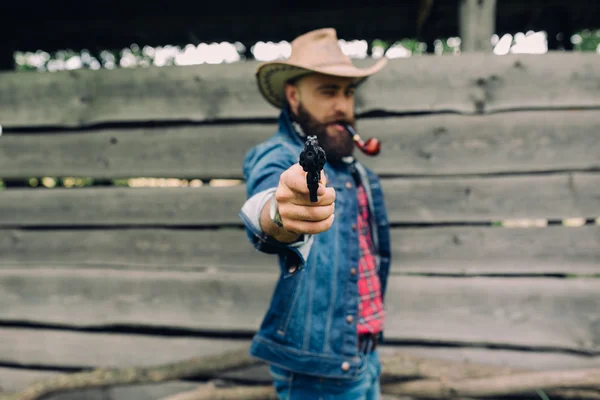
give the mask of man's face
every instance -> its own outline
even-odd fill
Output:
[[[353,155],[354,145],[351,135],[342,127],[341,122],[355,126],[354,113],[354,96],[355,86],[352,79],[348,78],[333,77],[319,74],[311,74],[302,78],[294,85],[286,85],[286,95],[295,121],[299,123],[306,135],[316,135],[320,146],[325,150],[328,162],[336,163],[343,157]]]

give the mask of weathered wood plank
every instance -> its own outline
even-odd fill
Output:
[[[98,230],[88,229],[66,230],[20,230],[0,229],[0,267],[18,267],[93,268],[98,267],[127,268],[230,272],[273,272],[277,270],[276,257],[255,250],[248,241],[244,230],[234,228],[214,230],[178,229],[118,229]],[[518,229],[475,227],[409,228],[393,228],[391,232],[393,266],[391,274],[421,273],[454,274],[600,274],[600,225],[574,228],[557,227]]]
[[[408,347],[382,346],[382,352],[391,354],[399,351],[403,353],[426,358],[441,359],[451,361],[463,361],[467,363],[488,364],[517,369],[550,370],[586,368],[595,368],[599,366],[600,356],[582,356],[573,354],[552,352],[541,352],[495,349],[460,347],[425,347],[415,346]]]
[[[38,270],[4,269],[0,271],[0,320],[15,320],[67,324],[74,326],[100,326],[116,324],[184,327],[203,330],[252,332],[258,327],[269,301],[276,274],[166,272],[97,270]],[[454,278],[391,276],[387,298],[386,336],[388,340],[425,340],[435,342],[468,343],[559,348],[600,353],[600,332],[597,325],[600,320],[600,279],[470,278]]]
[[[522,111],[481,116],[467,116],[448,114],[359,121],[359,126],[364,137],[374,136],[379,137],[384,145],[380,156],[369,158],[357,151],[357,157],[379,174],[390,175],[434,175],[533,172],[600,168],[600,138],[600,114],[596,111],[541,111],[531,112]]]
[[[600,274],[600,226],[590,226],[575,228],[556,226],[544,228],[530,228],[524,229],[460,227],[416,229],[393,229],[392,234],[392,242],[393,270],[397,273],[478,274]]]
[[[277,111],[261,100],[253,74],[256,64],[237,63],[226,65],[205,65],[201,67],[155,67],[140,69],[102,70],[80,70],[47,74],[3,74],[0,83],[0,101],[3,105],[0,118],[7,127],[39,126],[81,126],[102,122],[164,120],[197,120],[201,121],[226,118],[273,118]]]
[[[389,218],[392,223],[420,223],[500,220],[510,218],[543,218],[552,219],[597,217],[600,213],[600,173],[561,173],[541,176],[507,176],[480,178],[445,178],[384,179],[382,183],[389,211]],[[118,226],[128,225],[151,226],[193,226],[204,225],[241,224],[238,213],[245,200],[245,185],[225,187],[146,188],[16,189],[0,192],[0,227],[35,226]],[[339,182],[339,190],[343,190],[343,182]],[[337,207],[336,212],[340,213],[341,207]]]
[[[50,74],[27,74],[9,73],[0,75],[0,118],[6,128],[41,126],[82,126],[106,122],[188,120],[200,121],[237,118],[275,118],[277,110],[270,106],[260,97],[254,78],[257,62],[248,62],[224,65],[208,65],[181,67],[154,67],[138,69],[64,71]],[[600,107],[600,97],[597,88],[589,83],[600,81],[595,54],[577,52],[569,53],[557,52],[543,55],[509,55],[498,57],[492,54],[464,54],[459,57],[431,55],[391,60],[387,68],[367,82],[357,100],[357,112],[362,113],[378,110],[398,112],[423,112],[454,111],[464,113],[487,112],[528,108],[563,108]],[[372,64],[372,60],[359,60],[357,65]]]
[[[193,356],[207,356],[227,351],[249,347],[250,340],[232,340],[193,338],[172,338],[140,335],[98,334],[40,329],[1,329],[0,334],[0,363],[8,363],[25,367],[31,365],[49,370],[59,368],[92,368],[99,367],[120,368],[132,366],[150,366],[181,361]],[[523,351],[497,349],[402,346],[386,345],[379,347],[380,354],[384,357],[399,353],[414,355],[419,357],[495,365],[512,368],[539,370],[600,367],[600,356],[592,357],[566,353]],[[260,365],[219,374],[220,378],[231,379],[240,382],[268,383],[272,380],[264,363]],[[0,387],[3,380],[0,376]]]
[[[365,137],[376,136],[385,144],[379,157],[369,158],[357,151],[357,157],[376,172],[385,175],[432,175],[471,174],[542,171],[600,169],[600,135],[596,134],[600,129],[600,110],[580,111],[540,111],[472,116],[446,114],[409,117],[370,118],[359,121],[358,128]],[[0,170],[3,178],[12,178],[39,176],[85,176],[99,178],[111,178],[139,176],[201,178],[243,178],[241,164],[245,152],[274,133],[277,125],[269,123],[256,124],[183,126],[136,128],[109,128],[96,131],[82,131],[59,133],[30,133],[4,134],[0,148]]]
[[[600,204],[598,200],[600,193],[600,174],[586,173],[572,173],[541,176],[508,176],[489,179],[487,178],[389,180],[381,183],[387,195],[391,222],[428,222],[489,221],[516,218],[532,218],[557,219],[594,216],[600,212]]]
[[[36,365],[50,369],[54,367],[73,368],[150,366],[172,362],[197,356],[211,356],[235,350],[242,350],[249,347],[249,340],[208,339],[200,338],[174,337],[165,337],[146,335],[91,333],[43,329],[0,328],[0,363],[8,363],[22,365]]]
[[[45,396],[43,400],[154,400],[181,392],[192,390],[198,387],[199,383],[189,382],[182,382],[177,381],[168,383],[142,385],[120,386],[82,390],[76,390]],[[23,389],[29,385],[40,380],[49,379],[60,374],[56,372],[10,368],[0,368],[0,388],[6,392],[16,392]]]
[[[245,231],[239,228],[211,230],[185,229],[119,229],[97,230],[90,229],[64,230],[8,230],[0,229],[0,265],[39,266],[73,267],[84,268],[88,267],[107,266],[115,268],[142,267],[149,270],[155,269],[208,271],[251,272],[276,272],[276,262],[273,256],[256,251],[248,241]]]
[[[25,370],[18,368],[8,368],[0,367],[0,390],[3,392],[15,392],[21,390],[32,383],[43,379],[47,379],[57,375],[57,373],[52,371],[34,370]]]
[[[193,312],[189,327],[222,331],[249,331],[257,327],[268,295],[272,291],[275,274],[230,274],[219,272],[198,273],[169,271],[152,271],[138,270],[120,271],[108,269],[66,270],[39,269],[35,270],[3,269],[0,273],[0,303],[5,311],[0,311],[0,320],[18,320],[63,323],[67,324],[99,326],[106,324],[144,324],[173,327],[181,326],[181,318],[188,319]]]
[[[7,190],[0,193],[0,218],[9,226],[20,220],[27,225],[69,225],[73,226],[130,224],[137,225],[158,225],[238,224],[242,221],[236,216],[245,200],[245,186],[239,185],[230,187],[168,188],[105,188],[61,189],[51,190],[39,189]],[[22,219],[26,214],[30,214],[29,223]],[[19,205],[15,201],[24,202]]]

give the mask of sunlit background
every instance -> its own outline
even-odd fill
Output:
[[[189,44],[183,47],[168,45],[155,47],[145,46],[141,48],[136,44],[118,51],[103,50],[96,56],[85,50],[78,52],[64,50],[51,54],[42,50],[35,52],[15,52],[15,61],[20,70],[34,70],[40,72],[51,72],[84,68],[96,70],[103,68],[107,69],[173,65],[180,66],[242,62],[246,60],[247,48],[239,42]],[[510,53],[531,54],[545,54],[548,50],[546,33],[529,31],[490,37],[494,54],[505,55]],[[386,57],[390,59],[408,57],[423,54],[426,49],[425,43],[407,39],[393,43],[387,43],[379,40],[372,43],[370,56],[374,58]],[[290,57],[291,45],[288,41],[274,42],[258,41],[249,50],[253,59],[259,61],[270,61]],[[594,31],[585,30],[574,35],[570,39],[575,51],[582,50],[582,43],[587,39],[586,50],[592,45],[594,51],[600,54],[600,30]],[[366,40],[356,40],[348,41],[340,39],[340,44],[345,54],[354,59],[360,59],[369,56],[369,46]],[[460,54],[460,37],[435,40],[433,50],[435,54]]]

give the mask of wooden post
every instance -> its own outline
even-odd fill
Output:
[[[459,8],[459,29],[461,40],[461,52],[488,51],[492,50],[491,37],[494,33],[495,29],[496,11],[496,0],[461,0]]]

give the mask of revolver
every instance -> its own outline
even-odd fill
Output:
[[[320,177],[320,173],[326,162],[326,157],[325,152],[318,144],[316,136],[308,136],[303,150],[300,154],[299,163],[307,174],[306,178],[307,180],[307,184],[310,194],[310,199],[313,203],[318,201],[317,194],[318,185]]]

